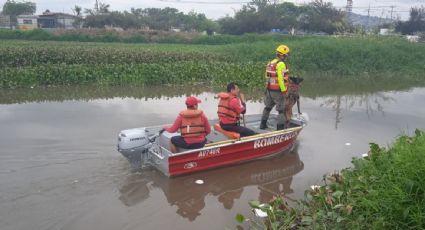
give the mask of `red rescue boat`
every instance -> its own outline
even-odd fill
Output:
[[[282,130],[276,131],[276,115],[271,114],[269,120],[268,127],[274,127],[264,130],[259,129],[261,115],[252,115],[246,116],[244,124],[259,134],[241,138],[237,138],[222,130],[218,124],[214,125],[214,130],[207,136],[207,143],[202,149],[182,149],[177,153],[170,153],[170,141],[171,137],[178,134],[172,134],[165,132],[161,134],[158,133],[162,126],[130,129],[121,131],[118,138],[118,151],[127,158],[133,167],[142,167],[147,164],[152,165],[166,175],[171,177],[239,163],[271,156],[275,154],[291,148],[294,144],[301,130],[307,125],[308,119],[307,114],[294,114],[291,119],[289,128]],[[214,124],[218,121],[209,121]]]

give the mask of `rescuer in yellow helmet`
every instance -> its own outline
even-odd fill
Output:
[[[277,120],[277,130],[281,130],[285,128],[286,120],[286,116],[284,111],[285,107],[285,96],[287,93],[289,72],[287,64],[285,62],[288,56],[290,51],[288,46],[284,45],[279,45],[276,49],[276,58],[269,62],[266,67],[265,77],[266,79],[266,90],[264,102],[265,104],[261,120],[260,129],[268,129],[267,122],[271,110],[275,106],[278,113]]]

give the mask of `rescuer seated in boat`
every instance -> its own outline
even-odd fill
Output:
[[[218,114],[219,119],[221,128],[227,131],[235,132],[239,133],[241,137],[251,136],[256,134],[255,132],[248,128],[241,126],[240,125],[239,121],[241,114],[245,114],[246,110],[246,107],[244,95],[240,91],[238,85],[234,83],[227,84],[227,93],[222,92],[217,96],[219,97]]]
[[[186,99],[186,103],[187,109],[180,112],[172,126],[168,128],[164,127],[164,130],[170,133],[174,133],[180,129],[181,136],[173,136],[171,139],[171,150],[173,153],[177,152],[177,147],[188,149],[195,149],[204,147],[207,141],[206,137],[211,131],[210,125],[207,118],[204,114],[202,110],[198,110],[198,103],[202,102],[195,97],[191,96]]]

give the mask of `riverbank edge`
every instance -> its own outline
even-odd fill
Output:
[[[251,207],[267,213],[267,217],[260,220],[247,219],[239,213],[236,217],[237,222],[266,229],[424,229],[425,225],[425,170],[423,166],[425,162],[425,131],[416,129],[414,136],[402,135],[396,139],[392,146],[385,148],[370,142],[370,151],[361,158],[353,158],[352,162],[353,166],[325,176],[323,185],[312,185],[310,189],[306,191],[303,199],[297,202],[296,207],[289,207],[283,197],[278,197],[266,204],[261,204],[257,201],[250,202]]]

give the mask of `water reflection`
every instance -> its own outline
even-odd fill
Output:
[[[133,174],[127,178],[119,190],[120,194],[119,200],[126,206],[133,206],[146,200],[154,189],[161,189],[165,196],[170,206],[176,206],[178,215],[193,222],[197,217],[201,215],[201,211],[206,205],[205,200],[206,196],[214,196],[224,209],[232,209],[234,204],[241,196],[246,186],[257,186],[259,193],[258,199],[262,202],[266,202],[273,198],[274,195],[293,194],[291,187],[292,177],[296,174],[303,170],[304,166],[295,148],[292,152],[287,152],[270,159],[260,160],[247,163],[236,166],[217,169],[175,178],[169,179],[153,169],[144,170],[140,173]],[[202,180],[204,184],[197,184],[196,180]],[[233,178],[227,181],[228,176]]]
[[[331,107],[335,112],[335,124],[334,126],[337,130],[339,124],[342,120],[343,114],[342,116],[343,109],[349,110],[358,107],[362,109],[366,112],[368,119],[375,113],[379,112],[384,117],[385,113],[383,104],[393,103],[397,101],[395,98],[384,93],[375,93],[373,94],[366,94],[355,96],[351,95],[343,96],[337,96],[325,98],[324,102],[319,105],[322,107]]]
[[[410,90],[415,87],[421,87],[425,86],[425,82],[422,76],[412,77],[414,76],[406,76],[401,78],[398,76],[373,76],[365,75],[363,76],[350,77],[344,76],[337,77],[333,76],[324,76],[316,77],[314,76],[306,78],[302,84],[302,88],[301,92],[304,97],[313,98],[326,96],[341,95],[358,95],[371,94],[379,92],[400,91],[405,91]]]
[[[199,94],[203,92],[218,92],[224,90],[224,85],[221,87],[199,84],[200,85],[182,86],[175,86],[169,85],[138,87],[126,86],[65,86],[45,87],[29,89],[0,89],[0,104],[8,104],[36,102],[75,100],[86,100],[121,98],[136,98],[145,100],[180,96],[192,94]],[[373,84],[369,81],[364,81],[357,79],[346,77],[337,77],[330,80],[325,77],[317,78],[313,77],[307,77],[302,85],[301,93],[302,97],[313,98],[334,95],[366,95],[386,91],[395,91],[408,90],[412,88],[425,85],[423,79],[408,78],[401,81],[398,79],[378,78],[380,77],[373,78]],[[264,94],[264,90],[260,84],[257,88],[247,88],[243,89],[247,98],[252,101],[262,101]]]
[[[150,99],[156,99],[201,93],[211,91],[208,87],[202,85],[195,87],[176,86],[164,85],[165,86],[127,87],[118,86],[112,87],[104,86],[63,86],[26,89],[0,89],[0,104],[13,104],[18,103],[41,102],[54,101],[77,100],[86,101],[100,99],[127,98]]]

